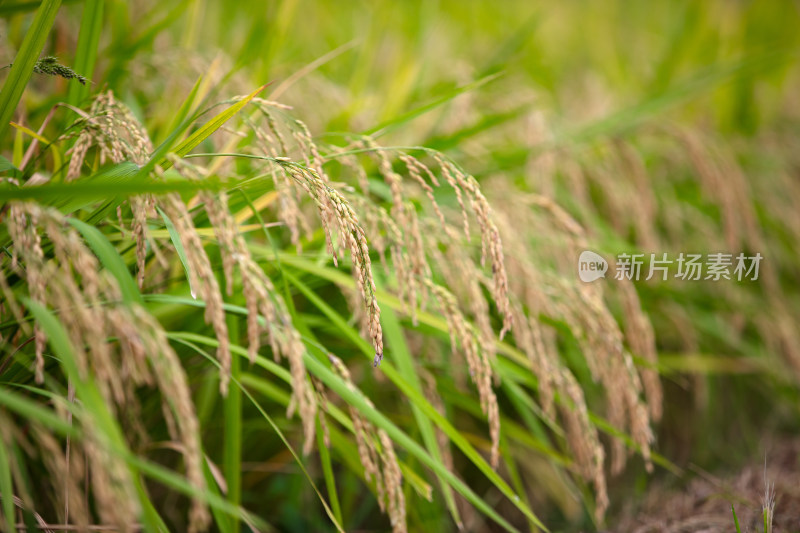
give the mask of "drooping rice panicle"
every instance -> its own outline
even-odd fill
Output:
[[[350,406],[349,411],[353,424],[359,455],[367,481],[374,483],[380,508],[389,515],[393,533],[403,533],[407,532],[406,515],[406,504],[402,486],[403,478],[394,449],[394,444],[383,429],[377,429],[360,414],[358,410]],[[335,356],[329,353],[329,358],[335,371],[345,382],[351,390],[355,390],[350,374],[345,365]],[[370,399],[365,398],[366,402],[371,405]]]
[[[64,324],[75,352],[77,368],[84,376],[93,375],[104,399],[118,416],[125,412],[138,413],[138,400],[135,387],[156,385],[170,411],[174,429],[172,436],[179,443],[186,462],[187,479],[199,491],[205,487],[198,424],[183,368],[160,327],[142,308],[123,305],[117,281],[102,269],[97,259],[60,213],[29,203],[16,203],[11,205],[15,223],[8,226],[16,243],[25,242],[26,235],[34,234],[46,237],[52,245],[52,257],[44,257],[35,246],[19,247],[19,260],[24,266],[23,274],[30,287],[33,280],[47,279],[47,291],[31,291],[32,299],[60,314],[71,316]],[[139,512],[129,469],[122,458],[110,452],[100,435],[94,435],[95,428],[87,427],[88,439],[83,445],[91,464],[93,493],[104,521],[116,525],[121,531],[131,531]],[[200,499],[194,499],[190,513],[190,531],[204,530],[209,520],[208,510]]]

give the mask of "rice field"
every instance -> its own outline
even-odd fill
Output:
[[[0,402],[0,531],[260,531],[792,531],[797,528],[796,489],[800,427],[800,251],[800,129],[800,8],[791,2],[454,2],[187,1],[47,0],[0,3]]]

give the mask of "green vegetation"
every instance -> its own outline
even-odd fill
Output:
[[[800,337],[798,131],[800,12],[792,2],[576,2],[539,6],[526,2],[427,2],[197,1],[0,2],[1,63],[0,124],[0,531],[99,526],[125,531],[590,531],[613,527],[655,482],[681,487],[691,463],[707,470],[731,468],[760,455],[762,442],[799,431]],[[730,254],[730,279],[675,279],[680,254]],[[585,249],[612,261],[604,280],[581,282],[576,263]],[[644,253],[640,279],[617,279],[614,257]],[[733,270],[738,256],[761,257],[757,279],[738,279]],[[761,512],[766,532],[782,511],[769,487]],[[667,279],[644,279],[663,254],[673,260]]]

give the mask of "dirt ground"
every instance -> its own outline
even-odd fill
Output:
[[[751,464],[734,474],[718,477],[696,470],[695,477],[682,492],[668,491],[658,487],[651,489],[635,515],[623,519],[621,523],[606,531],[617,533],[734,533],[736,529],[731,509],[734,504],[742,533],[764,532],[762,509],[766,498],[768,483],[774,497],[774,514],[772,533],[800,533],[800,438],[789,441],[783,441],[765,449],[766,463]]]

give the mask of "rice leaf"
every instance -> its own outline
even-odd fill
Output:
[[[8,76],[0,93],[0,139],[4,139],[10,120],[14,113],[21,98],[25,88],[32,75],[34,66],[43,49],[61,3],[61,0],[42,0],[32,23],[25,36],[12,65]]]
[[[474,505],[480,511],[508,531],[518,531],[515,527],[502,517],[487,503],[476,494],[464,483],[450,472],[441,462],[434,459],[419,445],[385,416],[367,403],[361,394],[345,383],[329,369],[312,357],[304,357],[306,367],[327,386],[344,400],[358,409],[361,414],[377,427],[384,430],[397,445],[403,448],[450,483],[452,487]],[[533,514],[524,503],[512,496],[511,500],[517,507],[523,509],[523,513],[537,524],[544,531],[549,531]],[[510,491],[506,484],[489,468],[494,475],[487,475],[503,492]],[[402,391],[411,398],[412,391],[407,389]],[[469,458],[479,465],[482,459],[476,460],[474,456]],[[466,441],[459,435],[460,439],[455,439],[465,443]],[[382,364],[382,370],[386,370]]]
[[[10,457],[3,437],[0,435],[0,499],[2,504],[3,514],[3,520],[5,524],[4,530],[11,532],[15,531],[15,515],[12,497],[14,493],[12,482]]]
[[[208,458],[203,463],[205,480],[209,491],[213,492],[217,497],[223,498],[220,488],[218,487],[216,478],[212,473]],[[212,507],[212,515],[217,526],[221,533],[231,533],[231,523],[229,517],[215,507]]]
[[[246,388],[243,387],[240,381],[232,378],[231,381],[250,401],[279,437],[291,454],[317,495],[332,523],[340,533],[344,533],[344,531],[325,500],[308,472],[299,456],[280,429],[274,421]],[[172,338],[191,348],[198,353],[215,366],[219,367],[218,361],[206,353],[201,349],[192,343],[177,336],[173,335]],[[231,344],[231,352],[240,357],[248,357],[246,349]],[[213,347],[217,342],[212,339],[207,339]]]
[[[0,173],[6,172],[10,172],[12,177],[17,177],[21,175],[21,171],[6,158],[0,154]]]
[[[114,179],[95,180],[85,179],[64,183],[48,183],[41,185],[26,187],[12,187],[7,184],[0,185],[0,201],[17,200],[37,200],[50,205],[69,205],[74,210],[89,204],[93,201],[103,200],[109,197],[127,197],[145,194],[190,193],[202,190],[219,190],[223,188],[219,179],[210,178],[202,181],[179,181],[157,182],[146,177],[141,178],[138,170],[125,175],[131,178],[119,181],[129,164],[136,166],[132,163],[121,163],[124,167],[116,167],[119,171]]]
[[[58,146],[36,132],[26,127],[11,121],[10,125],[16,129],[23,132],[37,140],[50,149],[53,157],[53,162],[54,168],[61,168],[62,164],[62,156]]]
[[[403,383],[390,364],[385,361],[380,368],[401,390],[413,402],[421,407],[427,416],[433,420],[486,476],[503,492],[510,494],[510,499],[530,518],[537,520],[526,504],[513,497],[509,487],[489,466],[486,462],[472,447],[465,438],[420,395]],[[381,414],[375,411],[375,416],[381,418],[379,423],[367,416],[373,424],[386,430],[392,439],[406,449],[450,483],[452,487],[463,495],[479,509],[509,531],[516,531],[508,522],[497,514],[491,507],[446,469],[443,464],[432,459],[427,452]],[[178,302],[197,307],[204,307],[204,302],[166,295],[153,295],[145,297],[147,301]],[[348,388],[346,384],[313,356],[307,353],[303,358],[307,368],[319,377],[309,364],[310,359],[315,362],[314,368],[322,367],[341,387]],[[247,309],[237,306],[225,305],[226,312],[245,314]],[[340,394],[340,387],[330,387],[348,403],[352,398]],[[237,353],[241,356],[246,356],[246,350],[239,351],[231,346],[232,353]],[[367,405],[362,399],[356,406],[364,413],[361,405]],[[392,431],[384,428],[385,423],[392,424]],[[395,438],[397,431],[402,435],[401,441]],[[257,360],[264,359],[258,355]],[[330,384],[323,379],[326,385]]]
[[[242,399],[240,387],[234,387],[224,400],[223,469],[227,485],[227,500],[234,505],[241,504],[242,420]],[[234,315],[226,315],[227,328],[231,344],[239,344],[239,326],[238,317]],[[241,379],[241,363],[239,357],[233,357],[231,363],[231,378],[237,380]],[[231,516],[230,531],[236,533],[240,532],[240,522]]]
[[[339,523],[343,523],[342,514],[336,484],[336,478],[333,469],[330,451],[324,441],[323,429],[318,418],[316,425],[316,432],[317,444],[320,457],[320,461],[332,510],[334,515]],[[321,411],[319,417],[326,416]]]
[[[447,419],[437,412],[429,402],[400,376],[389,361],[384,361],[381,366],[381,371],[400,389],[403,394],[443,431],[451,440],[496,487],[505,495],[527,516],[537,523],[538,519],[525,503],[520,500],[501,477],[490,467],[486,461],[450,423]],[[327,305],[315,294],[303,285],[298,279],[287,272],[286,277],[293,284],[342,331],[350,330],[349,337],[359,339],[358,344],[364,354],[371,360],[374,354],[372,347],[358,335],[346,321]],[[434,467],[435,472],[441,476],[440,471]],[[444,468],[443,464],[439,460],[438,465]],[[541,529],[547,529],[542,524]]]
[[[37,302],[25,298],[25,304],[48,335],[49,341],[66,372],[75,384],[77,395],[85,409],[85,414],[91,419],[83,422],[91,424],[93,428],[101,433],[104,445],[108,446],[108,452],[116,455],[121,458],[129,465],[134,483],[141,500],[142,508],[146,511],[143,516],[146,527],[153,531],[161,530],[164,523],[151,516],[155,511],[143,486],[137,475],[140,472],[189,496],[199,498],[209,504],[229,514],[251,522],[261,527],[263,523],[255,517],[250,516],[240,508],[207,491],[202,491],[193,486],[184,478],[163,467],[139,457],[128,450],[122,433],[91,377],[83,378],[79,372],[71,342],[64,328],[52,312]],[[59,420],[59,426],[65,429],[64,433],[76,434],[71,425]],[[4,391],[0,388],[0,403],[3,402]]]
[[[179,234],[174,224],[165,212],[160,207],[156,207],[163,220],[167,229],[175,250],[179,257],[185,273],[187,282],[189,285],[192,298],[196,298],[196,293],[191,284],[190,266]]]
[[[397,128],[426,113],[451,101],[458,96],[462,94],[476,89],[498,78],[502,74],[498,73],[493,73],[465,85],[453,88],[432,101],[408,111],[393,119],[384,122],[376,126],[365,131],[363,135],[368,135],[374,138],[378,138],[383,135]]]
[[[91,79],[93,74],[96,61],[99,42],[102,31],[105,0],[87,0],[84,4],[74,63],[75,70],[87,76]],[[73,83],[69,85],[67,100],[72,106],[78,106],[90,95],[91,87]]]
[[[253,91],[251,94],[240,100],[215,116],[207,122],[173,150],[177,155],[182,156],[187,154],[204,140],[212,134],[250,102],[257,95],[266,88],[270,84],[266,84]],[[169,168],[172,164],[168,161],[163,161],[161,166],[165,169]]]
[[[130,304],[142,304],[143,300],[136,284],[121,256],[108,240],[97,228],[75,218],[67,218],[68,223],[80,232],[103,265],[114,277],[119,285],[124,300]]]
[[[392,359],[397,366],[399,374],[415,389],[417,393],[422,393],[422,385],[415,369],[415,364],[405,340],[400,324],[392,308],[383,308],[382,313],[382,325]],[[442,453],[437,440],[433,424],[418,406],[412,403],[412,411],[424,443],[434,460],[442,462]],[[448,510],[459,530],[463,529],[463,524],[461,520],[451,488],[442,477],[437,475]]]

